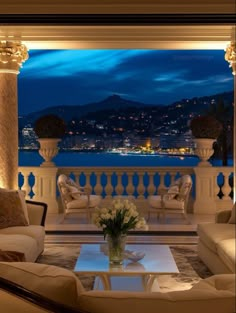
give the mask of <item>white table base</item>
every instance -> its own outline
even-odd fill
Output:
[[[157,277],[154,275],[148,275],[146,276],[151,276],[151,280],[149,277],[141,276],[114,276],[100,275],[95,278],[94,289],[97,290],[109,290],[130,291],[140,291],[155,292],[160,291],[160,290]]]

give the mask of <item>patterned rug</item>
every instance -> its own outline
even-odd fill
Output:
[[[197,250],[195,245],[176,245],[174,246],[170,246],[173,255],[180,273],[179,274],[165,275],[159,275],[158,279],[158,283],[160,288],[162,292],[181,290],[188,289],[202,279],[211,276],[212,274],[205,265],[199,258],[197,255]],[[77,244],[46,244],[45,249],[43,253],[36,262],[46,264],[55,265],[71,270],[73,270],[75,264],[78,256],[80,252],[80,246]],[[92,276],[79,275],[77,274],[86,290],[93,289],[94,277]]]

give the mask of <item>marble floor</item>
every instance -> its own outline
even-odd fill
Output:
[[[214,215],[200,214],[187,214],[187,221],[181,217],[172,215],[166,217],[165,221],[163,220],[157,220],[156,216],[151,216],[148,222],[149,230],[146,232],[143,231],[134,233],[131,231],[128,237],[129,243],[157,243],[193,244],[197,242],[197,236],[196,232],[198,223],[205,223],[214,221]],[[96,226],[91,223],[88,223],[86,219],[82,214],[74,216],[70,216],[63,220],[63,214],[47,214],[45,229],[47,234],[46,239],[47,242],[88,242],[103,242],[103,234],[98,230]]]

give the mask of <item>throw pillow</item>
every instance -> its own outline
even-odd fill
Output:
[[[0,188],[0,229],[8,227],[17,226],[25,226],[29,225],[29,224],[25,215],[23,205],[21,205],[25,202],[22,200],[22,196],[20,192],[16,190],[10,190]]]
[[[175,199],[179,192],[179,187],[176,185],[172,185],[174,186],[170,186],[170,188],[168,190],[167,194],[168,200],[170,200]]]
[[[19,195],[23,211],[24,211],[24,213],[27,223],[30,224],[29,220],[28,211],[27,204],[25,200],[25,195],[26,195],[25,191],[21,190],[18,190]]]
[[[231,216],[228,222],[228,223],[232,224],[236,224],[236,207],[235,202],[232,209],[232,211]]]
[[[17,192],[19,193],[19,197],[21,202],[22,208],[24,212],[24,214],[28,224],[29,224],[29,220],[28,211],[27,204],[25,200],[26,192],[23,190],[17,190]],[[0,188],[0,191],[5,192],[7,192],[16,191],[16,190],[12,190],[3,188]]]
[[[76,187],[72,186],[70,186],[68,187],[71,194],[71,197],[76,200],[80,199],[81,195],[79,191]]]
[[[73,200],[72,199],[72,198],[70,194],[70,189],[69,191],[68,185],[64,184],[61,184],[60,187],[61,192],[65,202],[67,203]]]
[[[56,266],[50,265],[26,262],[0,262],[0,276],[13,282],[29,290],[31,290],[43,296],[59,303],[74,307],[78,307],[80,294],[84,291],[84,289],[80,281],[73,272]]]
[[[191,188],[191,183],[187,182],[184,182],[180,188],[180,191],[176,198],[176,199],[180,201],[184,201]]]

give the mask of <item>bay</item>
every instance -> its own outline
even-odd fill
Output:
[[[137,167],[142,166],[146,167],[148,166],[152,167],[171,166],[175,167],[188,166],[192,167],[197,166],[199,161],[198,157],[194,156],[187,156],[153,155],[124,155],[112,153],[98,153],[84,152],[72,151],[64,152],[59,152],[53,160],[58,167],[62,167],[69,166],[73,167],[80,166],[91,166],[95,167],[97,166],[102,167],[106,166],[115,167]],[[25,151],[19,150],[19,166],[39,166],[43,162],[43,158],[39,155],[38,151]],[[212,164],[216,166],[221,166],[221,160],[212,160]],[[231,159],[228,163],[231,167],[233,163]]]

